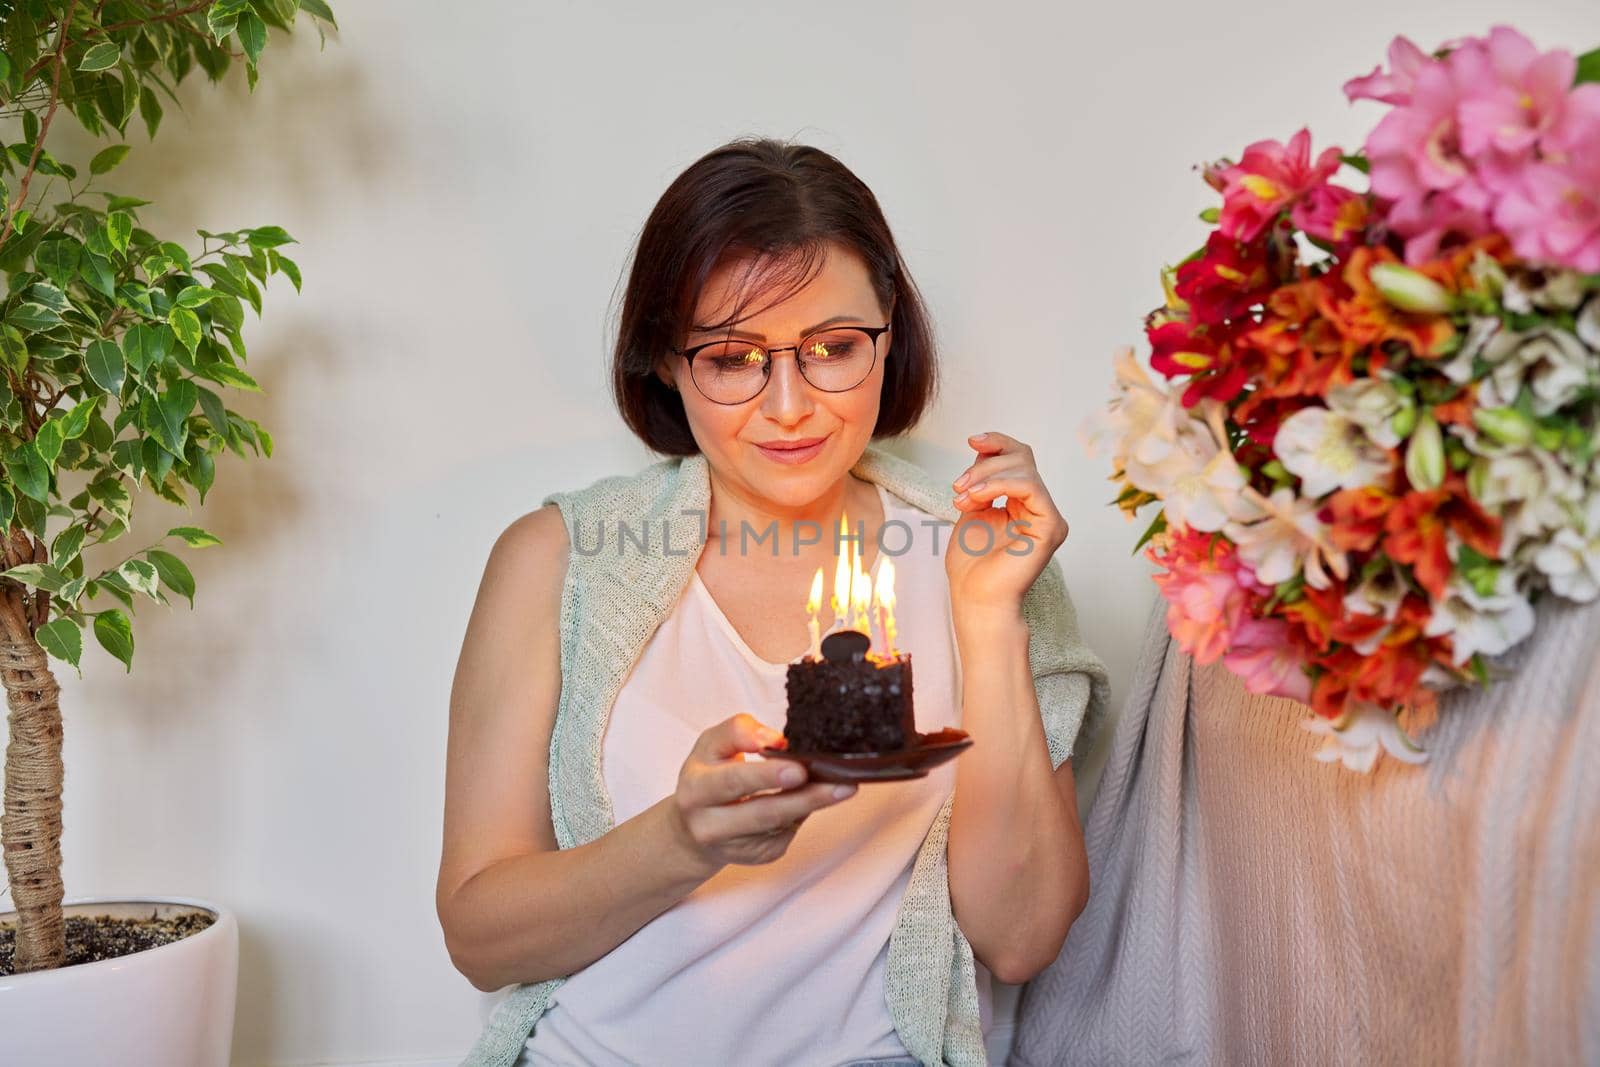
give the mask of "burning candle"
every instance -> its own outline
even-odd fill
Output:
[[[823,577],[823,569],[819,566],[814,576],[807,604],[808,626],[810,641],[810,655],[813,660],[821,660],[820,637],[818,614],[820,606]]]
[[[896,631],[893,610],[895,600],[894,587],[894,570],[891,558],[885,558],[880,562],[878,578],[875,588],[875,597],[879,610],[880,626],[885,645],[885,656],[891,660],[897,655],[894,645]]]
[[[860,555],[852,551],[851,601],[852,627],[871,637],[870,614],[871,592],[870,579],[861,569]]]
[[[833,617],[831,631],[845,628],[850,602],[850,574],[847,557],[848,546],[839,553],[831,605]],[[840,538],[847,534],[846,518],[842,513],[840,523]]]

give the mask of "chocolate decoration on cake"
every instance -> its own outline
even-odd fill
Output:
[[[863,659],[870,648],[871,641],[868,635],[856,630],[843,630],[829,635],[821,641],[821,651],[825,660],[834,663],[847,663],[854,659]]]

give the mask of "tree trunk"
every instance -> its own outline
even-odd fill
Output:
[[[45,653],[33,635],[48,609],[48,595],[5,580],[0,591],[0,678],[7,695],[9,738],[5,753],[4,810],[0,817],[0,836],[13,904],[18,915],[13,973],[60,967],[65,959],[61,854],[63,762],[59,689]],[[26,535],[14,529],[5,556],[6,568],[43,555],[43,545],[29,545]]]

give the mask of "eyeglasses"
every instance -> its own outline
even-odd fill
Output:
[[[861,384],[875,366],[877,340],[892,324],[876,328],[860,326],[832,326],[809,335],[795,345],[771,348],[749,341],[730,339],[709,342],[682,350],[671,349],[686,359],[695,387],[711,402],[728,405],[745,403],[761,393],[770,379],[773,355],[793,348],[800,374],[811,386],[826,392],[845,392]]]

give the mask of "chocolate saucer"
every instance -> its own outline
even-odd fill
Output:
[[[960,729],[947,728],[932,733],[918,734],[913,745],[897,750],[857,753],[791,751],[785,748],[765,747],[759,751],[764,757],[796,760],[806,766],[812,782],[856,782],[897,780],[924,777],[930,769],[951,759],[973,744],[969,735]]]

